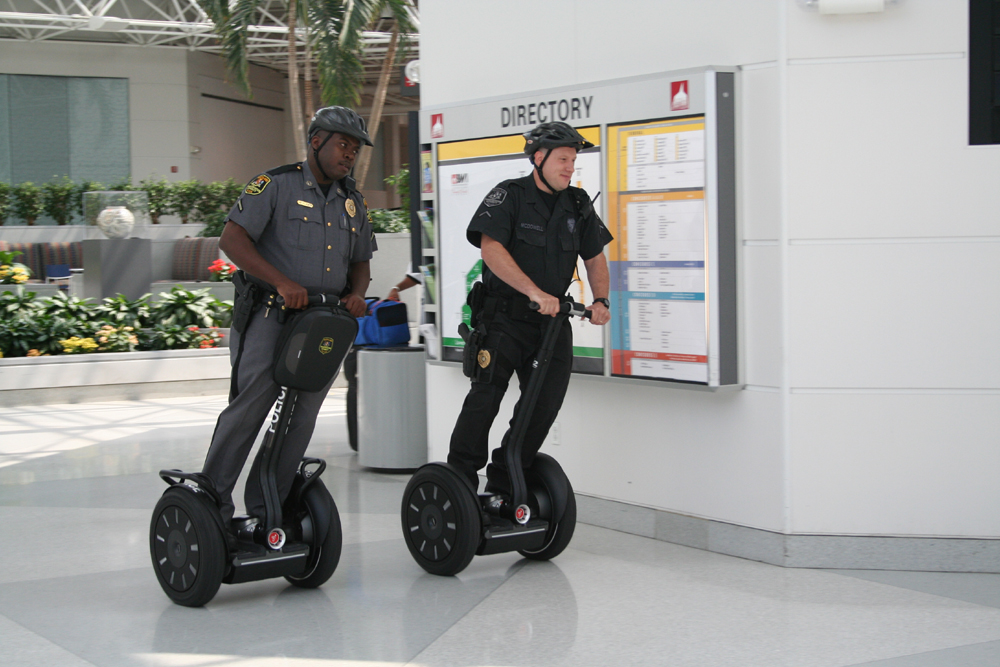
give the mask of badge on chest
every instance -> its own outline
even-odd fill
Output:
[[[350,217],[354,217],[357,212],[356,206],[352,198],[348,198],[345,203],[345,208],[347,213]]]

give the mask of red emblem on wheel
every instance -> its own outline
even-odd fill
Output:
[[[269,544],[272,548],[279,548],[283,541],[283,536],[281,532],[277,530],[273,530],[268,536],[268,540]]]
[[[516,511],[516,517],[518,520],[522,520],[524,518],[525,514],[523,507],[518,507]]]

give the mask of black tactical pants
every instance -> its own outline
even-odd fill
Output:
[[[490,351],[491,361],[489,368],[480,370],[474,377],[451,438],[448,463],[458,468],[478,487],[478,471],[487,464],[489,450],[489,432],[505,394],[510,379],[516,372],[522,396],[532,373],[532,363],[541,344],[548,318],[540,324],[512,320],[503,313],[497,313],[492,321],[487,322],[487,336],[482,348]],[[557,416],[567,390],[572,367],[572,329],[568,320],[563,320],[546,376],[530,418],[522,447],[521,461],[524,467],[530,466]],[[489,473],[489,480],[506,478],[505,452],[512,431],[508,428],[500,447],[494,450]],[[515,406],[514,415],[525,408],[520,398]]]

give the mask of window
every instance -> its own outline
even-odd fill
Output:
[[[90,180],[107,184],[130,176],[128,79],[107,78],[7,75],[0,74],[0,180],[15,183],[29,181],[41,183],[65,176],[77,181]]]
[[[970,46],[969,51],[970,73],[970,145],[1000,144],[1000,0],[970,0]]]

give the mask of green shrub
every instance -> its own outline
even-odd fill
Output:
[[[12,201],[12,190],[10,184],[6,182],[0,181],[0,225],[3,225],[10,213],[10,208]]]
[[[152,351],[178,349],[204,349],[218,346],[218,342],[222,340],[222,334],[215,329],[206,333],[200,332],[197,326],[185,327],[178,325],[163,325],[159,324],[151,329],[144,330],[139,332],[139,349]]]
[[[183,327],[194,326],[207,328],[217,325],[217,307],[218,299],[212,296],[208,288],[190,291],[175,285],[169,293],[161,294],[159,299],[151,308],[150,318],[152,322],[165,326],[175,325]]]
[[[37,218],[44,214],[44,203],[42,189],[30,182],[25,182],[12,187],[11,212],[17,217],[25,221],[28,226],[33,226]]]
[[[156,180],[151,177],[140,182],[139,188],[147,193],[149,213],[152,224],[159,224],[159,215],[171,215],[172,191],[173,185],[165,179]]]
[[[173,213],[181,218],[182,224],[186,224],[190,221],[196,221],[199,215],[198,206],[205,194],[205,186],[195,179],[175,182],[171,189],[169,204]]]
[[[67,176],[62,179],[50,181],[42,185],[43,207],[44,213],[54,219],[59,226],[67,225],[71,220],[73,215],[77,187]]]
[[[146,293],[135,300],[129,300],[125,295],[119,294],[114,297],[106,297],[93,310],[93,319],[102,321],[115,326],[126,326],[138,329],[151,324],[151,308],[149,302],[150,293]]]
[[[101,191],[105,188],[101,183],[93,181],[83,181],[75,188],[74,202],[75,212],[81,220],[85,218],[83,195],[87,192],[97,191]]]
[[[36,293],[28,291],[22,288],[17,288],[13,290],[6,290],[0,293],[0,320],[25,319],[30,318],[40,304],[36,297]]]
[[[61,291],[54,295],[37,301],[37,309],[41,314],[54,316],[83,323],[89,323],[96,320],[96,307],[91,298],[81,299],[74,296],[70,296],[65,292]]]

